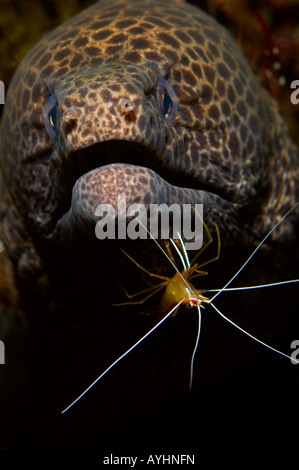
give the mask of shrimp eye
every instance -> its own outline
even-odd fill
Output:
[[[163,78],[159,78],[157,81],[157,98],[159,109],[161,113],[165,120],[169,123],[174,121],[177,114],[178,108],[178,101],[175,93],[173,89],[169,83]]]
[[[45,128],[48,134],[53,141],[57,142],[58,140],[58,132],[57,111],[57,106],[56,99],[54,94],[52,94],[49,98],[44,109],[43,118]]]

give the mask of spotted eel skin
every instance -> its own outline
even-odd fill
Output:
[[[276,103],[263,88],[227,30],[200,9],[177,0],[113,0],[100,0],[47,35],[29,52],[19,66],[9,87],[1,128],[1,236],[18,279],[43,279],[54,249],[67,247],[76,233],[94,239],[95,207],[100,203],[116,203],[118,194],[126,194],[127,204],[142,203],[148,207],[152,203],[204,203],[204,220],[218,222],[223,244],[252,243],[261,238],[283,214],[295,204],[298,188],[298,151],[291,140]],[[285,240],[294,236],[294,214],[276,232],[275,238]]]

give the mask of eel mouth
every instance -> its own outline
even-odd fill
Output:
[[[61,182],[67,173],[68,184],[63,186],[63,190],[60,199],[63,203],[55,217],[56,221],[53,236],[58,228],[66,227],[73,232],[75,227],[85,231],[88,226],[89,234],[92,227],[94,237],[94,227],[99,218],[95,216],[95,210],[98,205],[110,203],[115,207],[118,195],[126,195],[127,206],[136,203],[145,204],[147,210],[151,204],[188,204],[192,205],[206,203],[212,198],[220,199],[224,197],[218,193],[210,185],[197,181],[183,164],[184,159],[180,157],[174,165],[165,156],[161,156],[143,144],[128,141],[110,140],[84,148],[69,154],[61,170]]]
[[[76,183],[76,181],[87,173],[107,165],[121,163],[150,169],[156,173],[170,184],[174,186],[205,190],[208,191],[212,189],[208,184],[200,183],[189,173],[185,170],[184,166],[177,166],[171,165],[154,151],[143,144],[131,141],[109,140],[79,150],[72,153],[69,158],[73,162],[76,167],[72,185],[72,188]]]

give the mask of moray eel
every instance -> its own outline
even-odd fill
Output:
[[[209,288],[218,287],[224,274],[235,268],[230,255],[250,249],[298,199],[298,153],[289,136],[276,103],[262,87],[228,31],[200,9],[176,0],[101,0],[43,37],[21,62],[9,87],[0,132],[1,178],[1,238],[6,248],[0,260],[8,279],[15,278],[15,304],[21,306],[25,327],[15,331],[10,325],[7,310],[1,311],[0,326],[6,325],[7,366],[0,368],[0,421],[5,433],[1,447],[65,449],[111,449],[116,441],[121,449],[136,447],[138,441],[157,449],[168,440],[177,450],[192,435],[195,450],[210,436],[214,447],[215,431],[224,448],[231,448],[232,442],[252,442],[252,427],[262,419],[267,420],[267,402],[271,429],[259,437],[262,443],[274,435],[281,437],[273,420],[273,408],[288,402],[289,388],[283,373],[284,395],[277,392],[277,365],[275,361],[275,378],[264,392],[262,388],[269,375],[255,367],[243,390],[238,377],[228,394],[227,382],[214,382],[206,395],[200,394],[205,380],[224,374],[248,356],[248,349],[257,347],[213,315],[206,315],[197,362],[193,394],[177,395],[188,386],[190,360],[197,324],[195,315],[177,315],[164,332],[162,327],[147,356],[138,353],[127,356],[125,365],[80,403],[70,418],[58,414],[94,378],[156,323],[148,302],[142,306],[110,307],[114,303],[124,299],[118,280],[131,292],[144,289],[142,274],[129,260],[122,263],[119,240],[98,240],[95,236],[95,207],[100,203],[115,203],[118,193],[126,195],[127,203],[204,203],[204,219],[210,228],[217,222],[221,239],[221,260],[209,265]],[[291,295],[273,296],[256,309],[248,294],[245,302],[233,300],[223,311],[233,318],[247,320],[258,338],[261,324],[269,335],[280,324],[273,314],[279,303],[292,305]],[[150,270],[152,240],[132,241],[127,252]],[[294,211],[274,233],[279,246],[295,238],[296,215]],[[162,402],[172,408],[168,419],[161,407]],[[254,419],[248,426],[246,418],[254,408]],[[236,433],[226,433],[228,419]],[[12,282],[7,282],[5,296],[7,300]],[[159,252],[160,265],[167,264]],[[194,422],[201,423],[194,434]]]
[[[142,203],[148,208],[151,203],[203,203],[205,222],[216,221],[220,229],[222,244],[252,243],[261,238],[285,212],[295,204],[298,188],[298,151],[291,140],[276,103],[261,85],[227,30],[207,14],[196,7],[177,0],[145,0],[141,5],[139,0],[101,0],[43,37],[21,62],[9,87],[1,128],[1,236],[18,280],[44,279],[54,250],[67,248],[76,233],[94,239],[95,207],[101,203],[116,204],[118,194],[126,195],[127,204]],[[295,235],[293,213],[275,233],[276,238],[285,240]]]

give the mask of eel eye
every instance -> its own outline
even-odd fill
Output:
[[[54,94],[52,94],[49,98],[45,106],[43,116],[44,125],[47,132],[51,139],[56,142],[58,141],[57,110],[57,106],[56,99]]]
[[[170,84],[163,78],[159,78],[157,81],[157,97],[159,109],[166,122],[170,123],[174,121],[177,114],[178,108],[178,101],[174,91]]]

